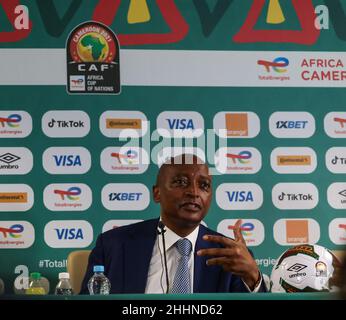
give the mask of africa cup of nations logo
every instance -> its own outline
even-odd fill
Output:
[[[69,94],[119,94],[121,89],[120,82],[120,61],[119,63],[120,49],[118,39],[112,30],[108,27],[98,22],[92,21],[88,21],[77,26],[70,34],[66,43],[67,63],[67,90]]]

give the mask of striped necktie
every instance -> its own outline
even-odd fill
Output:
[[[191,293],[191,288],[190,273],[188,263],[192,248],[191,242],[187,239],[183,238],[178,240],[175,244],[181,256],[179,262],[176,273],[174,277],[171,293],[179,294],[186,294]]]

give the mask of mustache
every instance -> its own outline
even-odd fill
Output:
[[[193,205],[200,209],[202,209],[203,206],[201,202],[192,200],[183,200],[183,201],[179,203],[179,208],[180,208],[186,205]]]

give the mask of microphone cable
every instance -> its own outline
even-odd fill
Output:
[[[169,293],[169,283],[168,272],[167,261],[166,252],[165,237],[164,233],[166,232],[164,223],[161,221],[159,221],[158,228],[161,230],[157,232],[161,235],[162,235],[163,250],[164,262],[166,278],[166,284],[167,288],[166,293]]]

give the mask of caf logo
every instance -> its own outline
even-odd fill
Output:
[[[120,93],[120,75],[119,52],[120,46],[117,38],[113,31],[108,27],[98,22],[90,21],[77,26],[69,35],[66,46],[67,60],[67,91],[71,94],[77,93],[82,94],[116,94]]]

